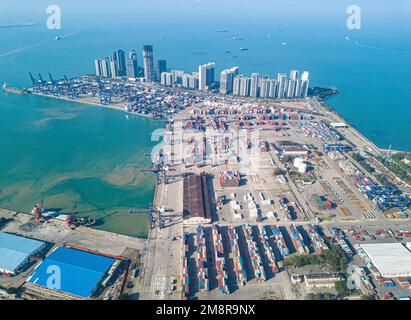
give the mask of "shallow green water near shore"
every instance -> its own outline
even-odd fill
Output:
[[[46,208],[54,208],[63,212],[75,212],[79,216],[89,216],[96,220],[96,228],[133,236],[146,237],[148,228],[148,204],[152,201],[155,188],[154,176],[149,173],[141,173],[140,169],[150,167],[151,157],[145,156],[158,142],[151,142],[151,134],[154,130],[163,126],[163,122],[125,114],[121,111],[105,109],[42,97],[7,94],[1,92],[0,125],[0,174],[0,207],[25,212],[29,212],[34,204],[43,198]],[[135,213],[129,213],[131,208]]]

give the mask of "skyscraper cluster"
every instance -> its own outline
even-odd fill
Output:
[[[227,69],[221,73],[220,82],[220,92],[226,94],[230,92],[226,89],[233,87],[232,94],[238,96],[260,98],[268,98],[287,99],[307,97],[309,85],[309,73],[305,70],[299,79],[298,74],[298,70],[291,70],[289,80],[286,74],[282,73],[278,74],[277,79],[272,79],[267,76],[261,76],[257,73],[253,73],[249,78],[242,75],[237,75],[232,78],[227,76],[227,75],[231,69]],[[226,79],[230,79],[228,84]]]
[[[138,65],[137,60],[137,51],[131,48],[126,58],[125,52],[121,49],[113,52],[110,52],[108,57],[95,59],[95,72],[97,76],[108,78],[126,77],[131,78],[135,78],[139,77],[141,68]],[[150,45],[143,45],[143,54],[144,77],[146,82],[153,82],[160,81],[161,73],[166,71],[166,60],[158,60],[156,67],[154,63],[153,47]]]
[[[289,77],[284,73],[279,73],[276,79],[273,79],[268,76],[262,76],[257,73],[252,73],[249,77],[239,74],[239,67],[235,66],[224,70],[220,73],[219,90],[221,94],[230,94],[237,96],[259,98],[285,99],[300,98],[307,97],[309,85],[309,74],[306,70],[299,76],[299,70],[291,70]],[[199,65],[198,72],[194,72],[190,74],[180,70],[175,70],[167,71],[167,67],[166,60],[158,60],[155,65],[154,61],[153,46],[149,45],[143,45],[143,53],[144,79],[146,83],[159,82],[164,86],[173,87],[175,86],[189,89],[206,91],[216,89],[215,72],[215,62],[210,62],[205,64]],[[110,53],[108,58],[96,59],[95,63],[96,75],[101,77],[114,78],[119,77],[138,78],[140,69],[137,64],[137,54],[134,49],[130,49],[127,59],[124,51],[120,49]]]
[[[95,59],[95,65],[96,75],[98,76],[112,78],[126,76],[128,72],[127,68],[129,64],[128,59],[126,64],[125,52],[121,49],[118,50],[109,53],[109,58],[105,57],[100,59]],[[134,64],[137,66],[137,59]],[[130,59],[131,50],[129,57]],[[135,58],[136,59],[136,55]]]

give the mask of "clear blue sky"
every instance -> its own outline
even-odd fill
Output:
[[[48,5],[53,4],[59,5],[66,19],[84,19],[91,23],[125,18],[132,19],[152,19],[153,23],[169,18],[172,22],[174,17],[178,17],[192,20],[202,18],[206,19],[223,18],[229,19],[233,18],[250,19],[261,17],[276,19],[287,17],[297,17],[310,19],[319,23],[324,19],[329,19],[345,15],[345,11],[348,5],[357,4],[361,6],[364,17],[399,16],[403,17],[411,15],[411,0],[405,0],[52,0],[1,0],[0,7],[0,25],[20,20],[41,21],[46,16],[45,12]]]

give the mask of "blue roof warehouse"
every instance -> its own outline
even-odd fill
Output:
[[[45,247],[45,243],[41,241],[26,238],[6,233],[0,232],[0,272],[14,275],[20,272],[23,267],[29,261],[30,257],[41,251]]]
[[[64,247],[60,247],[50,254],[34,271],[27,281],[31,284],[43,287],[48,287],[48,280],[50,277],[50,270],[58,270],[60,276],[59,287],[49,288],[68,294],[83,298],[87,298],[91,297],[98,287],[100,283],[116,260],[112,258],[91,253],[75,249]]]

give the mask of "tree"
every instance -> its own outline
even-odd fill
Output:
[[[337,292],[340,297],[345,297],[351,293],[351,291],[347,286],[346,282],[344,281],[340,281],[335,284],[335,288]]]

